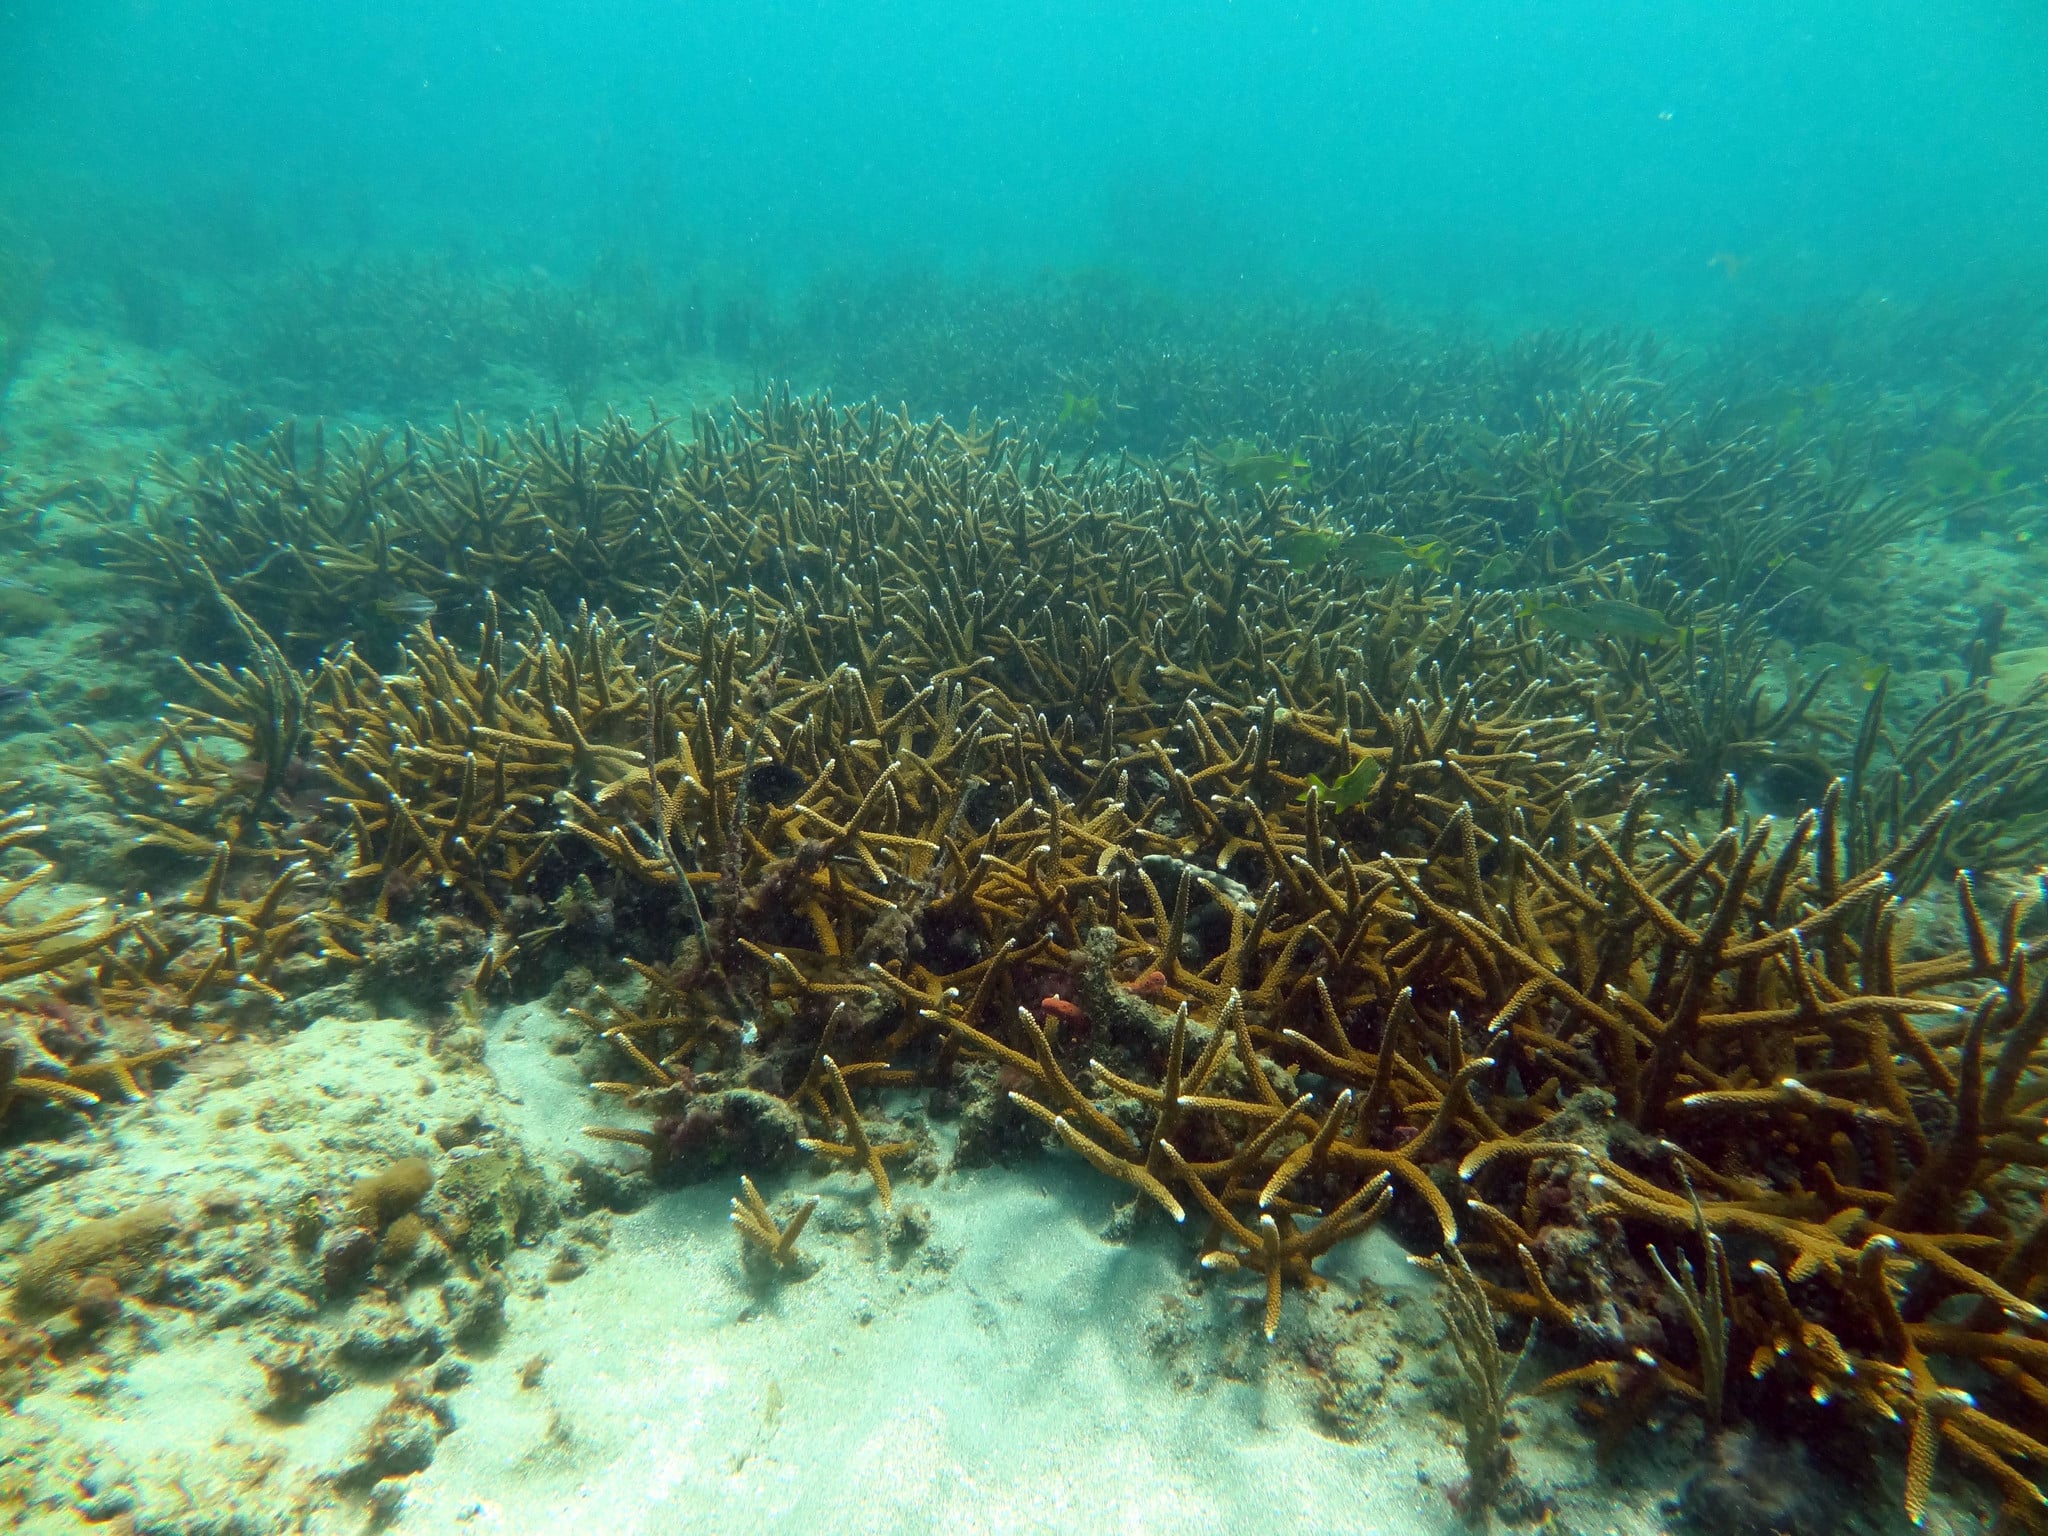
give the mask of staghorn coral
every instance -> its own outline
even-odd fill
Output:
[[[819,1197],[811,1196],[798,1205],[785,1222],[779,1224],[749,1176],[741,1175],[742,1194],[731,1201],[731,1219],[741,1239],[743,1263],[762,1255],[778,1269],[801,1268],[806,1261],[796,1251],[795,1244],[819,1203]]]
[[[475,420],[460,418],[437,436],[328,434],[323,422],[303,434],[290,420],[256,443],[237,445],[193,466],[160,466],[166,494],[103,511],[112,566],[185,606],[196,633],[210,636],[214,592],[221,591],[299,655],[347,637],[385,647],[428,615],[452,621],[494,592],[572,606],[637,593],[675,556],[670,527],[677,441],[660,425],[640,430],[615,417],[598,435],[538,425],[503,439]]]
[[[2023,903],[1992,922],[1961,878],[1962,949],[1928,954],[1905,946],[1901,898],[1939,869],[1987,793],[2033,792],[2014,746],[2040,727],[2038,700],[2008,718],[1952,705],[1901,751],[1898,810],[1873,811],[1877,729],[1841,764],[1822,735],[1780,745],[1805,705],[1770,706],[1755,690],[1741,615],[1681,592],[1654,562],[1558,554],[1541,608],[1410,565],[1385,579],[1275,557],[1295,486],[1219,492],[1196,470],[1056,464],[1015,434],[778,396],[681,441],[607,424],[579,452],[633,440],[673,574],[656,592],[594,578],[591,605],[500,606],[480,568],[468,577],[473,646],[416,625],[385,673],[345,646],[305,678],[304,745],[324,806],[296,822],[277,794],[235,801],[220,765],[167,744],[109,777],[110,788],[187,802],[223,870],[260,852],[336,872],[340,895],[296,922],[359,958],[394,914],[447,908],[494,930],[475,986],[532,978],[584,909],[637,984],[597,991],[585,1018],[626,1080],[600,1084],[650,1125],[600,1130],[676,1172],[736,1122],[777,1130],[753,1167],[801,1145],[862,1172],[890,1204],[888,1090],[991,1077],[1023,1121],[1191,1231],[1204,1266],[1259,1275],[1269,1338],[1321,1255],[1380,1219],[1457,1253],[1490,1311],[1528,1317],[1583,1361],[1546,1385],[1609,1396],[1612,1434],[1667,1392],[1739,1418],[1772,1394],[1907,1426],[1912,1510],[1943,1446],[2029,1508],[2048,1384],[2040,1343],[2042,946]],[[1646,775],[1686,786],[1795,753],[1844,778],[1789,820],[1752,818],[1735,781],[1715,779],[1719,826],[1660,809]],[[221,688],[189,733],[254,744],[281,691]],[[1638,647],[1556,612],[1657,616]],[[1703,682],[1690,635],[1722,635],[1722,678]],[[1670,1238],[1698,1243],[1698,1270],[1656,1252]],[[248,612],[267,580],[221,581]],[[223,908],[225,874],[188,906]],[[200,791],[164,792],[173,759]]]
[[[176,955],[158,936],[152,912],[112,913],[98,900],[74,904],[26,922],[11,921],[11,909],[50,880],[52,866],[39,863],[17,877],[0,880],[0,985],[34,982],[38,990],[9,997],[0,1044],[0,1122],[24,1096],[77,1109],[93,1108],[109,1098],[140,1099],[153,1069],[199,1047],[199,1041],[180,1038],[158,1045],[154,1025],[183,1022],[173,1011],[155,1006],[158,989],[170,978]],[[25,848],[44,829],[25,809],[0,816],[0,854]],[[218,958],[185,993],[195,996],[223,974]],[[151,958],[140,968],[129,958],[138,944]],[[112,1016],[124,1020],[118,1034],[107,1026]]]
[[[12,910],[55,872],[44,862],[13,878],[0,879],[0,985],[58,970],[105,947],[120,924],[109,925],[99,920],[103,903],[95,901],[76,904],[27,922],[13,920]],[[36,823],[33,811],[25,809],[0,815],[0,855],[26,847],[47,828]]]
[[[1985,680],[1977,678],[1961,688],[1947,689],[1898,741],[1887,736],[1888,679],[1880,679],[1867,704],[1849,768],[1849,857],[1856,865],[1868,864],[1955,798],[1961,800],[1958,813],[1943,820],[1943,837],[1898,873],[1907,892],[1959,869],[1982,871],[2008,866],[2037,845],[2048,822],[2048,685],[2037,680],[2010,700],[1994,701]]]

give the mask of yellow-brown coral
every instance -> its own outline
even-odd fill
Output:
[[[1992,921],[1959,882],[1963,943],[1951,954],[1908,949],[1897,898],[1940,866],[1970,808],[1880,815],[1860,775],[1788,820],[1753,816],[1732,779],[1704,822],[1654,799],[1647,777],[1696,789],[1701,718],[1674,702],[1718,685],[1674,643],[1645,658],[1555,632],[1503,594],[1404,573],[1298,569],[1274,551],[1294,512],[1287,488],[1223,499],[1193,471],[1058,469],[1023,441],[779,396],[683,444],[609,424],[586,453],[626,453],[675,575],[657,596],[606,577],[597,608],[508,610],[477,589],[474,645],[415,628],[388,672],[345,650],[306,680],[306,743],[337,814],[298,834],[267,810],[239,842],[340,868],[346,897],[313,921],[351,953],[392,913],[429,899],[494,928],[489,980],[597,930],[647,984],[589,1009],[617,1064],[605,1088],[651,1114],[651,1130],[605,1132],[665,1158],[703,1126],[690,1107],[706,1091],[771,1092],[807,1121],[809,1147],[866,1173],[886,1208],[892,1181],[854,1095],[890,1083],[970,1088],[1191,1228],[1208,1265],[1260,1273],[1269,1335],[1318,1256],[1382,1216],[1455,1251],[1486,1308],[1530,1316],[1584,1358],[1572,1381],[1653,1384],[1738,1415],[1767,1390],[1906,1420],[1915,1469],[1945,1442],[2017,1497],[2048,1416],[2048,1368],[2032,1345],[2048,1243],[2030,1183],[2042,1163],[2043,946],[2021,906]],[[1574,599],[1651,605],[1737,644],[1743,625],[1638,561],[1560,572]],[[1930,728],[1959,762],[2000,763],[1997,731],[1949,705]],[[1653,1324],[1663,1290],[1642,1254],[1673,1239],[1697,1245],[1690,1270],[1658,1256],[1697,1327]],[[1928,1361],[1964,1362],[1987,1379],[1965,1414]]]

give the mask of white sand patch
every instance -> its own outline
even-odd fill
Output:
[[[1182,1289],[1170,1235],[1128,1247],[1103,1242],[1079,1217],[1110,1214],[1103,1187],[1050,1170],[961,1174],[914,1193],[937,1213],[933,1242],[898,1272],[861,1249],[877,1247],[871,1229],[805,1234],[818,1270],[753,1299],[717,1191],[674,1193],[619,1224],[610,1251],[583,1277],[512,1320],[518,1341],[457,1398],[464,1425],[411,1487],[399,1529],[426,1533],[465,1521],[478,1530],[518,1532],[581,1527],[631,1533],[757,1530],[1024,1532],[1052,1531],[1223,1532],[1271,1527],[1277,1495],[1297,1521],[1392,1532],[1449,1529],[1444,1498],[1376,1448],[1342,1445],[1315,1432],[1301,1396],[1279,1378],[1178,1391],[1148,1342],[1163,1298]],[[550,1360],[537,1388],[517,1388],[514,1353],[543,1346]],[[1424,1443],[1439,1476],[1453,1475],[1438,1446]]]
[[[1190,1240],[1158,1219],[1128,1245],[1098,1236],[1119,1193],[1076,1162],[1055,1158],[1024,1169],[957,1172],[897,1194],[932,1211],[932,1239],[892,1269],[869,1188],[845,1174],[798,1177],[790,1187],[826,1196],[801,1245],[818,1268],[757,1292],[743,1272],[721,1185],[671,1193],[617,1224],[609,1249],[583,1278],[513,1302],[510,1339],[457,1400],[463,1427],[409,1486],[398,1530],[697,1532],[1211,1533],[1319,1529],[1410,1534],[1460,1528],[1442,1489],[1462,1474],[1449,1426],[1404,1385],[1364,1443],[1347,1444],[1320,1429],[1311,1384],[1254,1335],[1257,1296],[1189,1295]],[[545,1015],[530,1009],[493,1030],[489,1065],[519,1097],[518,1122],[552,1138],[591,1110],[560,1092],[568,1064],[547,1052]],[[1383,1236],[1336,1253],[1323,1266],[1338,1282],[1310,1299],[1289,1291],[1288,1318],[1348,1302],[1363,1271],[1410,1297],[1406,1311],[1429,1328],[1422,1280]],[[516,1376],[530,1349],[549,1356],[537,1387],[521,1389]],[[1193,1322],[1168,1327],[1167,1305]]]

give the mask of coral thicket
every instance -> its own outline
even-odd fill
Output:
[[[1449,1255],[1473,1386],[1473,1498],[1498,1494],[1507,1378],[1489,1320],[1526,1317],[1577,1362],[1542,1386],[1583,1391],[1617,1433],[1660,1398],[1696,1402],[1713,1423],[1797,1404],[1901,1427],[1915,1517],[1942,1455],[1991,1478],[2016,1514],[2037,1506],[2048,1367],[2041,1331],[2043,944],[2018,870],[2039,846],[2048,719],[2039,687],[2000,697],[1970,674],[1905,729],[1880,677],[1854,717],[1827,716],[1822,677],[1767,683],[1773,616],[1749,597],[1790,529],[1819,547],[1895,536],[1919,511],[1751,437],[1647,425],[1626,396],[1548,403],[1518,437],[1353,438],[1303,455],[1229,443],[1187,462],[1063,457],[1032,433],[778,394],[723,421],[340,439],[291,428],[190,470],[110,529],[122,570],[186,613],[200,697],[88,772],[154,845],[192,861],[193,889],[105,941],[101,985],[251,1001],[374,963],[403,925],[430,923],[472,997],[546,985],[578,963],[604,977],[582,1002],[604,1092],[630,1113],[601,1134],[644,1149],[656,1172],[755,1169],[805,1149],[890,1202],[921,1150],[889,1092],[919,1087],[1089,1164],[1185,1231],[1203,1265],[1260,1277],[1268,1337],[1328,1250],[1380,1220]],[[749,1184],[734,1216],[752,1246],[785,1264],[804,1215],[782,1226]],[[1906,898],[1948,891],[1955,942],[1915,942]],[[357,1203],[380,1232],[425,1192],[424,1168]],[[1624,535],[1645,517],[1668,534],[1658,553]]]

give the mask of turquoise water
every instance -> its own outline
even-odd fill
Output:
[[[679,253],[796,283],[822,269],[906,262],[971,273],[1108,263],[1164,282],[1241,291],[1369,289],[1430,307],[1506,316],[1690,324],[1739,308],[1886,291],[1908,297],[2023,277],[2041,241],[2048,110],[2036,88],[2042,19],[2026,5],[1522,5],[1456,7],[998,4],[965,17],[948,5],[273,6],[152,4],[8,8],[0,126],[9,196],[36,220],[55,219],[87,263],[140,239],[197,267],[338,254],[369,243],[427,247],[576,269],[607,248]]]

